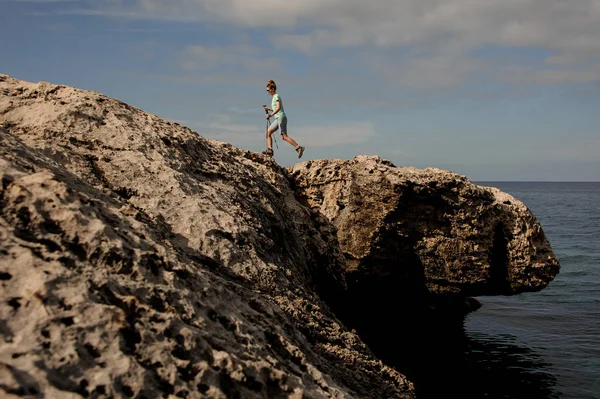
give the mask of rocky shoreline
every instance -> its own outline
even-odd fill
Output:
[[[391,358],[411,361],[411,341],[435,326],[460,324],[465,313],[478,308],[471,296],[508,295],[544,289],[560,270],[540,224],[522,203],[497,189],[477,186],[464,177],[442,170],[398,167],[378,157],[309,161],[283,169],[270,158],[200,136],[194,131],[98,93],[44,82],[30,83],[0,74],[0,238],[0,285],[3,299],[0,309],[0,390],[10,397],[76,398],[80,397],[289,398],[415,398],[415,387]]]

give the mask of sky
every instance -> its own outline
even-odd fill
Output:
[[[244,150],[263,151],[266,122],[262,105],[271,103],[265,87],[269,78],[276,81],[288,118],[288,134],[306,149],[302,160],[276,132],[275,159],[284,167],[306,160],[329,158],[351,159],[358,155],[378,155],[398,166],[435,167],[458,173],[474,181],[600,181],[600,0],[127,0],[0,0],[0,72],[28,81],[44,81],[92,90],[125,102],[166,119],[182,123],[205,137],[228,142]]]

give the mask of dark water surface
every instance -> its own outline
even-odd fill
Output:
[[[466,317],[462,333],[449,338],[441,329],[421,338],[420,347],[411,354],[410,366],[398,367],[417,384],[419,399],[442,398],[499,398],[530,399],[537,398],[600,399],[600,183],[502,182],[475,182],[480,185],[496,187],[522,201],[538,219],[561,265],[561,272],[549,286],[540,292],[507,297],[477,297],[483,306]]]
[[[497,182],[477,184],[497,187],[525,203],[538,219],[561,265],[561,272],[547,288],[537,293],[529,293],[511,297],[486,297],[478,298],[483,304],[482,308],[468,316],[465,325],[466,333],[472,344],[472,349],[465,353],[465,358],[483,370],[500,370],[497,376],[492,374],[490,384],[497,387],[494,391],[484,392],[484,397],[524,398],[528,397],[585,399],[600,398],[600,183],[564,183]],[[530,392],[513,391],[513,387],[530,386]],[[506,373],[509,378],[501,378]]]
[[[539,220],[561,265],[561,272],[547,288],[537,293],[530,293],[509,297],[480,297],[483,307],[468,316],[464,326],[467,340],[463,361],[468,370],[480,379],[479,387],[469,397],[504,398],[562,398],[577,399],[600,398],[600,183],[500,182],[478,182],[477,184],[496,187],[522,201]]]

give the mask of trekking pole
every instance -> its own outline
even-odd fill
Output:
[[[267,131],[270,124],[270,118],[267,118],[267,122],[266,129]],[[278,144],[275,135],[273,135],[273,138],[278,150]],[[266,115],[268,115],[268,111],[266,108],[265,111]],[[266,105],[263,105],[263,107],[266,107]]]

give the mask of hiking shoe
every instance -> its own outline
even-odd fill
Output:
[[[298,158],[301,158],[303,154],[305,147],[299,146],[297,150],[296,150],[298,153]]]
[[[263,153],[264,155],[273,156],[273,150],[270,148],[266,150]]]

